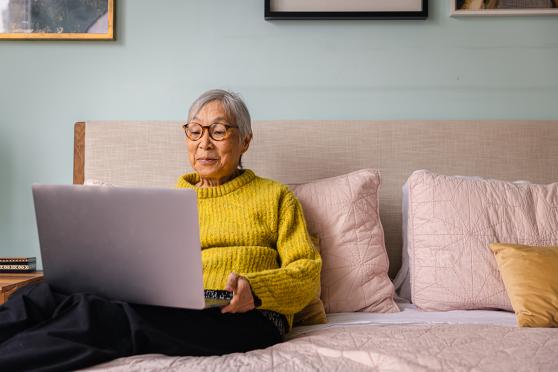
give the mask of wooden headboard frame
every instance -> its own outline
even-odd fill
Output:
[[[74,150],[73,173],[73,184],[83,184],[84,182],[85,151],[85,129],[86,127],[85,122],[76,122],[74,126]]]

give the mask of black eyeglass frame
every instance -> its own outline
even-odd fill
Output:
[[[207,130],[211,139],[217,141],[222,141],[228,138],[229,129],[234,128],[239,128],[238,126],[222,123],[214,123],[208,126],[204,126],[200,124],[196,123],[187,123],[182,126],[186,135],[189,139],[193,141],[197,141],[201,139],[204,135],[206,130]],[[202,128],[202,132],[199,138],[195,139],[189,136],[188,126],[192,124],[193,124],[197,125]],[[226,133],[224,137],[219,139],[220,138],[214,138],[213,136],[213,132],[212,128],[216,128],[214,127],[218,125],[220,125],[225,127],[226,129]]]

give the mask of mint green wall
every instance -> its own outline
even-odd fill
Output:
[[[117,42],[0,41],[0,255],[39,255],[30,187],[32,183],[72,183],[73,125],[74,121],[98,119],[183,119],[190,102],[205,89],[220,87],[235,90],[244,95],[254,119],[558,119],[558,17],[470,18],[450,18],[448,0],[431,0],[429,21],[264,21],[262,0],[168,0],[162,1],[120,0],[117,9]]]

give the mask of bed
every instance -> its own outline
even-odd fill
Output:
[[[294,186],[341,175],[367,168],[378,169],[381,177],[379,196],[379,214],[389,262],[389,277],[395,280],[400,269],[405,267],[402,226],[402,187],[413,171],[425,169],[445,175],[477,176],[507,181],[524,180],[539,184],[548,184],[558,181],[558,121],[258,121],[253,124],[254,140],[243,160],[244,165],[260,175]],[[490,309],[441,311],[423,311],[407,300],[398,297],[397,307],[401,312],[337,311],[344,308],[330,305],[327,324],[294,327],[282,343],[267,349],[218,357],[171,357],[160,355],[145,355],[123,358],[89,368],[93,370],[147,370],[168,369],[210,371],[221,370],[259,371],[328,370],[429,371],[438,370],[481,371],[515,370],[520,371],[552,371],[558,369],[558,330],[554,328],[519,328],[514,312]],[[169,121],[130,122],[107,121],[75,123],[74,183],[79,184],[91,179],[122,186],[145,186],[174,187],[177,176],[189,171],[180,123]],[[407,273],[399,273],[396,281],[399,286]]]

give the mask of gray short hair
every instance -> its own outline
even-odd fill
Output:
[[[240,141],[242,141],[250,135],[252,134],[251,122],[251,118],[247,107],[241,98],[237,93],[219,89],[215,89],[204,92],[192,103],[188,113],[188,122],[208,103],[212,101],[218,101],[222,104],[228,119],[235,122],[229,123],[239,127]]]

